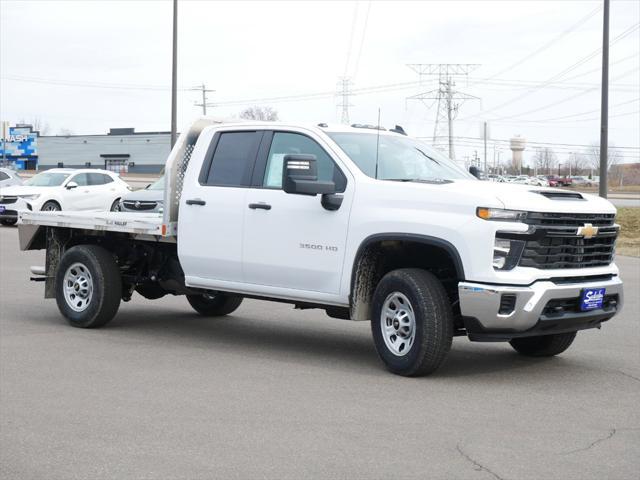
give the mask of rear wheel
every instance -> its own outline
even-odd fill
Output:
[[[453,315],[449,299],[441,282],[432,273],[418,269],[400,269],[391,272],[384,276],[378,285],[374,294],[371,327],[375,345],[379,356],[390,371],[403,376],[422,376],[433,372],[442,364],[450,349],[453,333]]]
[[[243,298],[238,296],[234,296],[223,294],[199,294],[197,295],[186,295],[188,301],[192,308],[201,315],[211,317],[228,315],[237,309],[242,302]]]
[[[117,265],[112,255],[102,247],[94,245],[79,245],[71,248],[64,253],[57,270],[55,282],[56,301],[60,311],[67,319],[72,326],[82,328],[95,328],[105,325],[116,315],[121,300],[122,290],[121,276]]]
[[[519,353],[526,356],[537,357],[545,357],[558,355],[568,349],[575,339],[577,332],[564,333],[513,339],[508,343]]]
[[[41,211],[61,211],[61,207],[57,202],[53,201],[48,201],[42,206]]]

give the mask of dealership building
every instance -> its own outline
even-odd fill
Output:
[[[132,128],[112,128],[107,134],[85,135],[42,136],[29,125],[19,124],[13,127],[3,126],[3,133],[0,145],[0,164],[19,170],[44,170],[57,167],[80,168],[101,168],[121,173],[159,173],[164,166],[170,150],[170,132],[137,132]]]

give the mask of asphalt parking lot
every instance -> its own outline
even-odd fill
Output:
[[[640,459],[640,258],[617,257],[626,285],[625,311],[600,330],[582,332],[570,350],[558,358],[531,360],[516,355],[507,344],[476,344],[458,337],[447,362],[434,376],[412,380],[388,374],[377,360],[367,324],[330,319],[318,311],[294,311],[291,306],[247,300],[233,316],[217,320],[198,317],[182,297],[169,297],[153,302],[136,295],[131,302],[122,304],[118,318],[100,331],[68,328],[53,300],[42,299],[43,284],[29,282],[29,265],[43,265],[43,252],[18,252],[17,228],[0,228],[0,478],[13,479],[251,479],[255,478],[450,479],[638,479]]]

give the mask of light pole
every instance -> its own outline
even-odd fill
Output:
[[[599,196],[607,199],[607,174],[608,160],[607,156],[608,142],[608,81],[609,47],[609,12],[610,0],[604,0],[603,23],[602,69],[601,104],[600,160]]]
[[[172,74],[171,107],[171,147],[172,149],[176,141],[177,129],[177,14],[178,16],[177,0],[173,0],[173,32],[172,55]]]

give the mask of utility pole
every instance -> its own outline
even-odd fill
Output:
[[[212,103],[207,103],[207,99],[206,94],[211,92],[211,93],[216,91],[211,89],[206,89],[206,87],[204,83],[200,86],[194,88],[190,90],[201,90],[202,96],[202,103],[197,103],[197,102],[193,105],[197,106],[201,106],[203,110],[203,115],[206,116],[207,114],[207,106],[212,107],[215,105]]]
[[[171,103],[171,134],[170,138],[171,148],[175,145],[177,133],[177,17],[178,13],[177,0],[173,0],[173,31],[172,54],[172,80]]]
[[[603,23],[602,67],[601,106],[601,121],[600,144],[600,166],[599,195],[604,198],[607,198],[607,180],[608,160],[607,156],[608,152],[608,79],[609,57],[609,14],[610,0],[604,0]]]
[[[484,172],[487,173],[487,123],[488,122],[484,121]]]
[[[443,138],[448,138],[448,151],[450,159],[455,160],[453,122],[457,115],[460,105],[466,100],[479,100],[479,98],[456,90],[453,78],[457,76],[465,76],[477,68],[479,64],[408,64],[407,66],[416,72],[422,81],[422,76],[438,75],[439,89],[418,94],[407,98],[407,100],[420,100],[426,105],[425,100],[436,100],[437,108],[433,139],[434,147],[442,149]]]
[[[338,95],[341,99],[337,106],[342,109],[341,114],[341,123],[347,125],[350,123],[349,116],[349,107],[354,105],[349,103],[349,98],[352,94],[350,88],[354,85],[351,81],[350,77],[344,76],[339,78],[337,85],[338,91]]]

